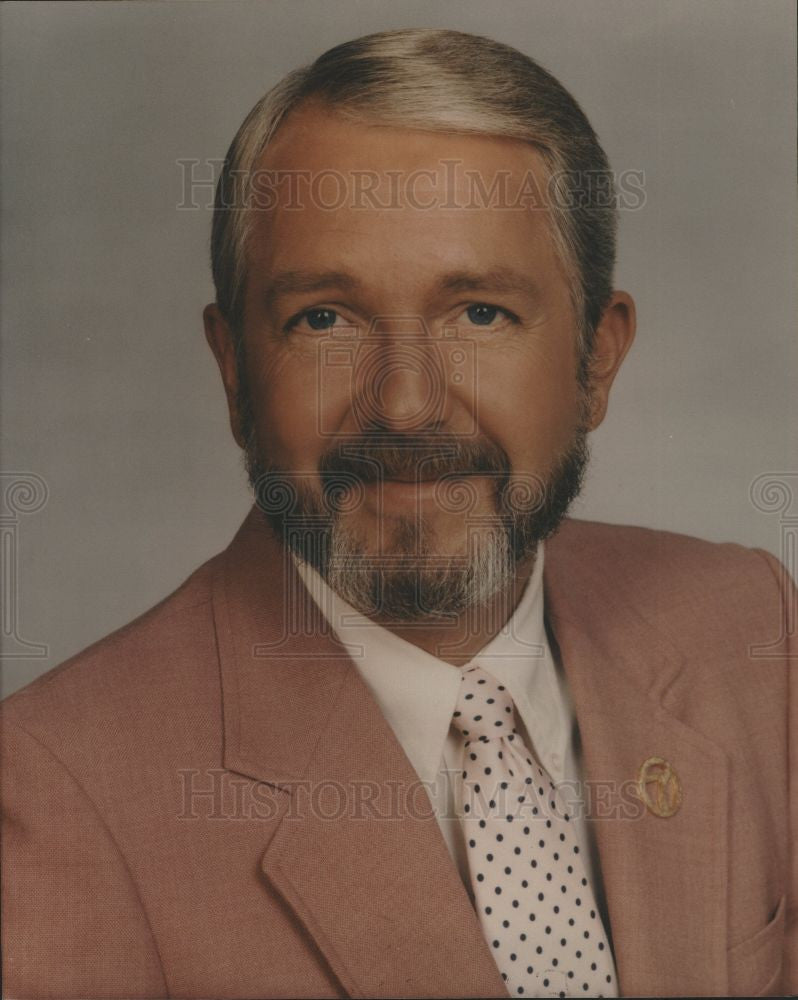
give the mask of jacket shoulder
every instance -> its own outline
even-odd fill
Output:
[[[666,572],[677,576],[697,573],[701,575],[733,570],[738,572],[743,565],[756,570],[776,562],[775,558],[762,550],[745,546],[732,541],[716,542],[686,534],[632,525],[623,525],[568,518],[554,537],[547,542],[547,549],[555,559],[590,558],[594,561],[601,560],[604,566],[621,567],[638,574],[656,571],[659,576]]]
[[[577,591],[587,601],[600,590],[612,592],[614,601],[622,601],[637,610],[642,616],[663,625],[670,620],[683,632],[688,623],[707,626],[710,615],[715,625],[727,620],[732,628],[757,624],[776,631],[793,588],[785,569],[776,558],[764,550],[730,542],[714,542],[684,534],[636,526],[620,525],[567,518],[556,535],[546,543],[546,567],[558,586]]]

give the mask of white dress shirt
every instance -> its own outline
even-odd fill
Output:
[[[451,724],[460,686],[461,668],[436,657],[369,619],[340,598],[312,567],[295,557],[294,561],[302,579],[336,635],[353,660],[421,781],[425,784],[444,839],[468,892],[472,895],[461,822],[455,812],[455,783],[462,769],[462,739]],[[602,911],[604,906],[598,858],[593,837],[584,816],[582,763],[574,712],[561,664],[555,664],[545,632],[543,588],[544,545],[540,542],[534,568],[516,608],[507,623],[473,659],[505,685],[514,700],[524,741],[560,788],[571,813],[591,884]]]

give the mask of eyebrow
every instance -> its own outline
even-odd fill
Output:
[[[535,296],[539,295],[539,288],[537,284],[530,276],[511,268],[505,267],[494,267],[485,272],[458,271],[442,276],[438,284],[442,291],[457,292],[479,290],[493,291],[501,293],[521,293]]]
[[[308,271],[291,270],[278,273],[269,281],[266,296],[267,304],[272,302],[281,297],[292,294],[309,293],[331,288],[339,288],[349,291],[356,289],[361,284],[358,280],[346,272],[334,270],[314,272]]]
[[[433,293],[447,292],[488,291],[500,293],[519,293],[538,297],[540,288],[531,277],[517,270],[503,266],[488,269],[484,272],[460,270],[441,275],[434,284]],[[355,291],[362,287],[362,283],[348,272],[339,270],[316,271],[288,270],[276,274],[269,282],[266,295],[267,304],[289,294],[304,294],[330,289],[341,289],[345,291]]]

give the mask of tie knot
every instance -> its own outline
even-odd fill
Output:
[[[452,722],[457,729],[469,740],[486,740],[505,737],[515,733],[514,703],[508,691],[490,674],[478,666],[465,668],[462,673],[460,691]]]

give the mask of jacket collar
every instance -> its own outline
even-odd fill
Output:
[[[350,996],[507,996],[479,925],[416,775],[356,669],[303,584],[289,555],[254,508],[215,569],[214,603],[223,695],[225,768],[284,789],[293,805],[264,854],[263,873],[292,907]],[[567,521],[547,546],[544,586],[547,623],[554,648],[559,650],[579,723],[589,806],[597,842],[621,991],[626,995],[657,994],[667,982],[669,992],[691,995],[724,992],[726,971],[726,760],[721,750],[668,712],[662,702],[683,671],[684,659],[673,643],[635,609],[611,575],[618,560],[585,523]],[[654,756],[670,761],[682,782],[684,804],[675,816],[663,818],[651,814],[634,794],[642,762]]]

